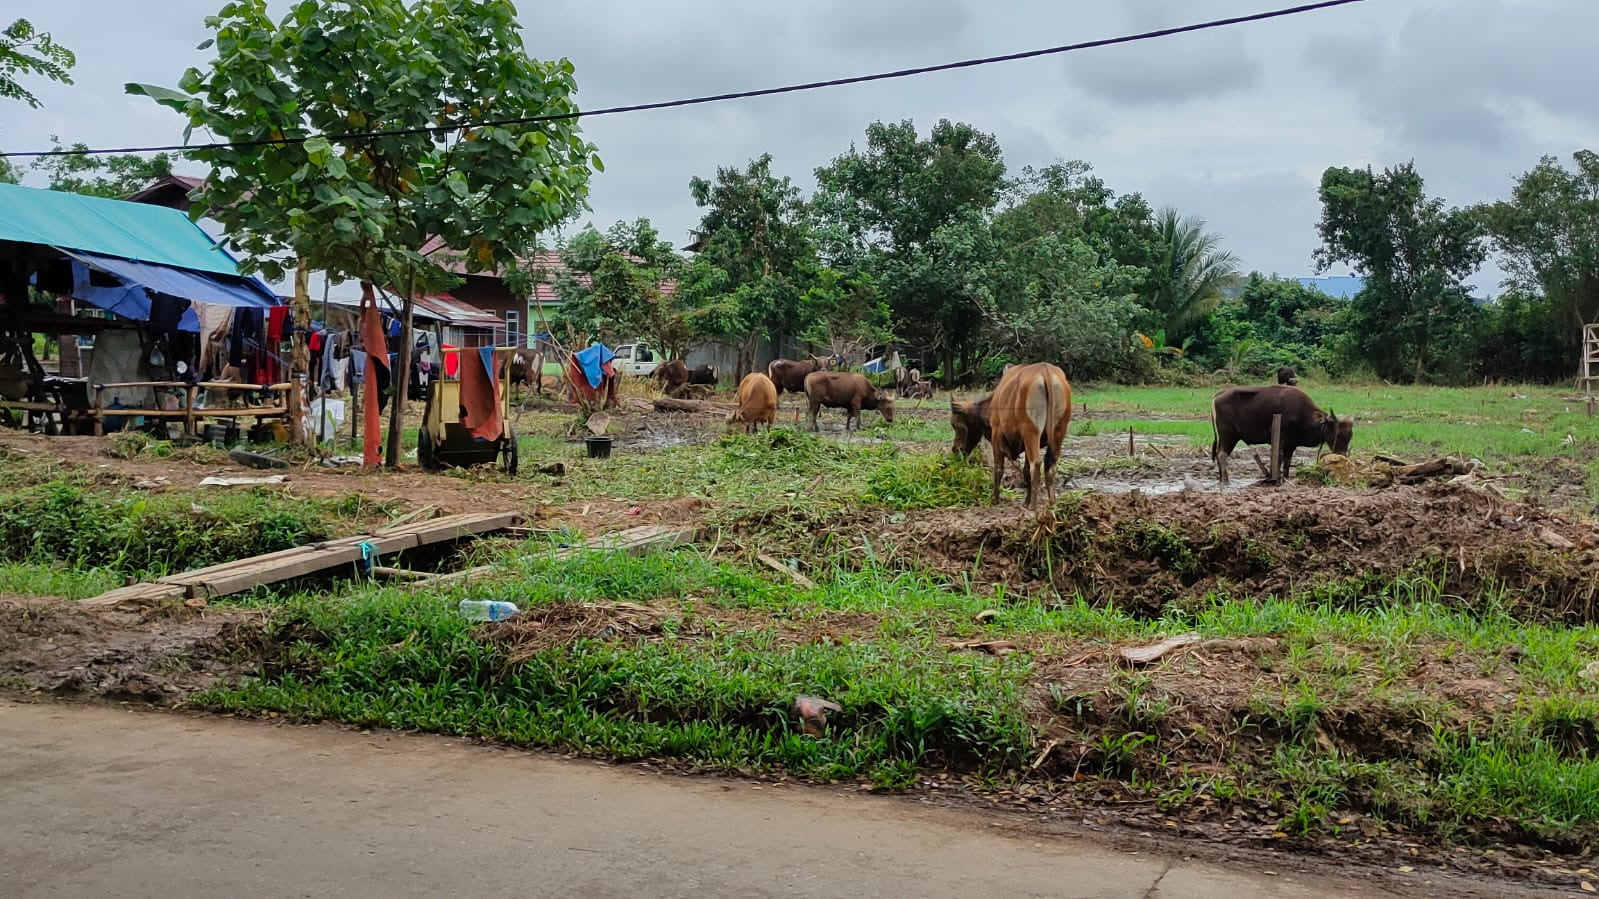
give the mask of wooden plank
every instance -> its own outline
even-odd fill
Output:
[[[804,575],[790,568],[777,559],[765,553],[761,553],[756,556],[759,561],[775,571],[784,575],[794,582],[801,589],[814,589],[817,585]]]
[[[1273,484],[1279,483],[1284,479],[1280,470],[1281,462],[1281,437],[1282,415],[1278,413],[1273,415],[1270,433],[1270,474],[1268,481]]]
[[[641,555],[652,550],[669,548],[693,542],[699,536],[696,528],[677,528],[666,526],[641,526],[595,537],[580,545],[557,550],[552,558],[567,559],[586,551],[616,551],[634,555]],[[455,572],[445,573],[414,582],[418,586],[430,586],[475,579],[491,575],[500,570],[497,565],[484,565]]]
[[[79,605],[95,608],[109,608],[128,602],[144,604],[184,598],[187,591],[182,585],[158,583],[141,583],[117,589],[80,601]]]

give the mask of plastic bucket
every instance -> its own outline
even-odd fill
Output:
[[[591,435],[585,438],[588,458],[600,459],[609,458],[613,442],[613,437],[604,435]]]

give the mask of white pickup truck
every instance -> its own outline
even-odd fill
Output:
[[[641,377],[651,375],[661,363],[658,354],[643,343],[631,343],[618,346],[615,351],[615,366],[619,372],[625,375]]]

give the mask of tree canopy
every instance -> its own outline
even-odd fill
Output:
[[[269,17],[265,0],[236,0],[206,21],[215,36],[201,47],[216,51],[210,64],[186,71],[177,90],[131,84],[128,88],[184,112],[191,132],[200,129],[230,144],[189,151],[212,169],[192,215],[216,215],[253,266],[276,278],[296,261],[337,277],[372,281],[403,292],[405,328],[395,394],[403,398],[409,366],[411,308],[415,292],[445,289],[459,279],[443,262],[453,256],[469,273],[514,268],[536,247],[540,234],[585,207],[590,171],[601,164],[572,117],[510,125],[485,125],[480,122],[576,113],[574,68],[568,60],[537,60],[525,53],[514,5],[506,0],[460,3],[449,0],[364,0],[299,0],[280,21]],[[393,416],[387,462],[398,464],[401,415]]]
[[[26,19],[18,18],[0,32],[0,99],[19,100],[34,108],[41,107],[41,102],[21,80],[25,77],[34,76],[65,84],[73,84],[70,71],[76,64],[75,53],[55,42],[49,32],[40,31]]]

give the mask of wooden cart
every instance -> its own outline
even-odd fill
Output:
[[[510,368],[517,349],[496,347],[495,351],[496,377],[503,425],[500,435],[496,439],[482,440],[474,437],[462,422],[460,379],[438,378],[430,382],[427,390],[422,424],[418,433],[418,462],[424,469],[437,470],[447,467],[463,467],[492,464],[499,460],[507,474],[516,474],[518,464],[518,449],[510,418]]]

